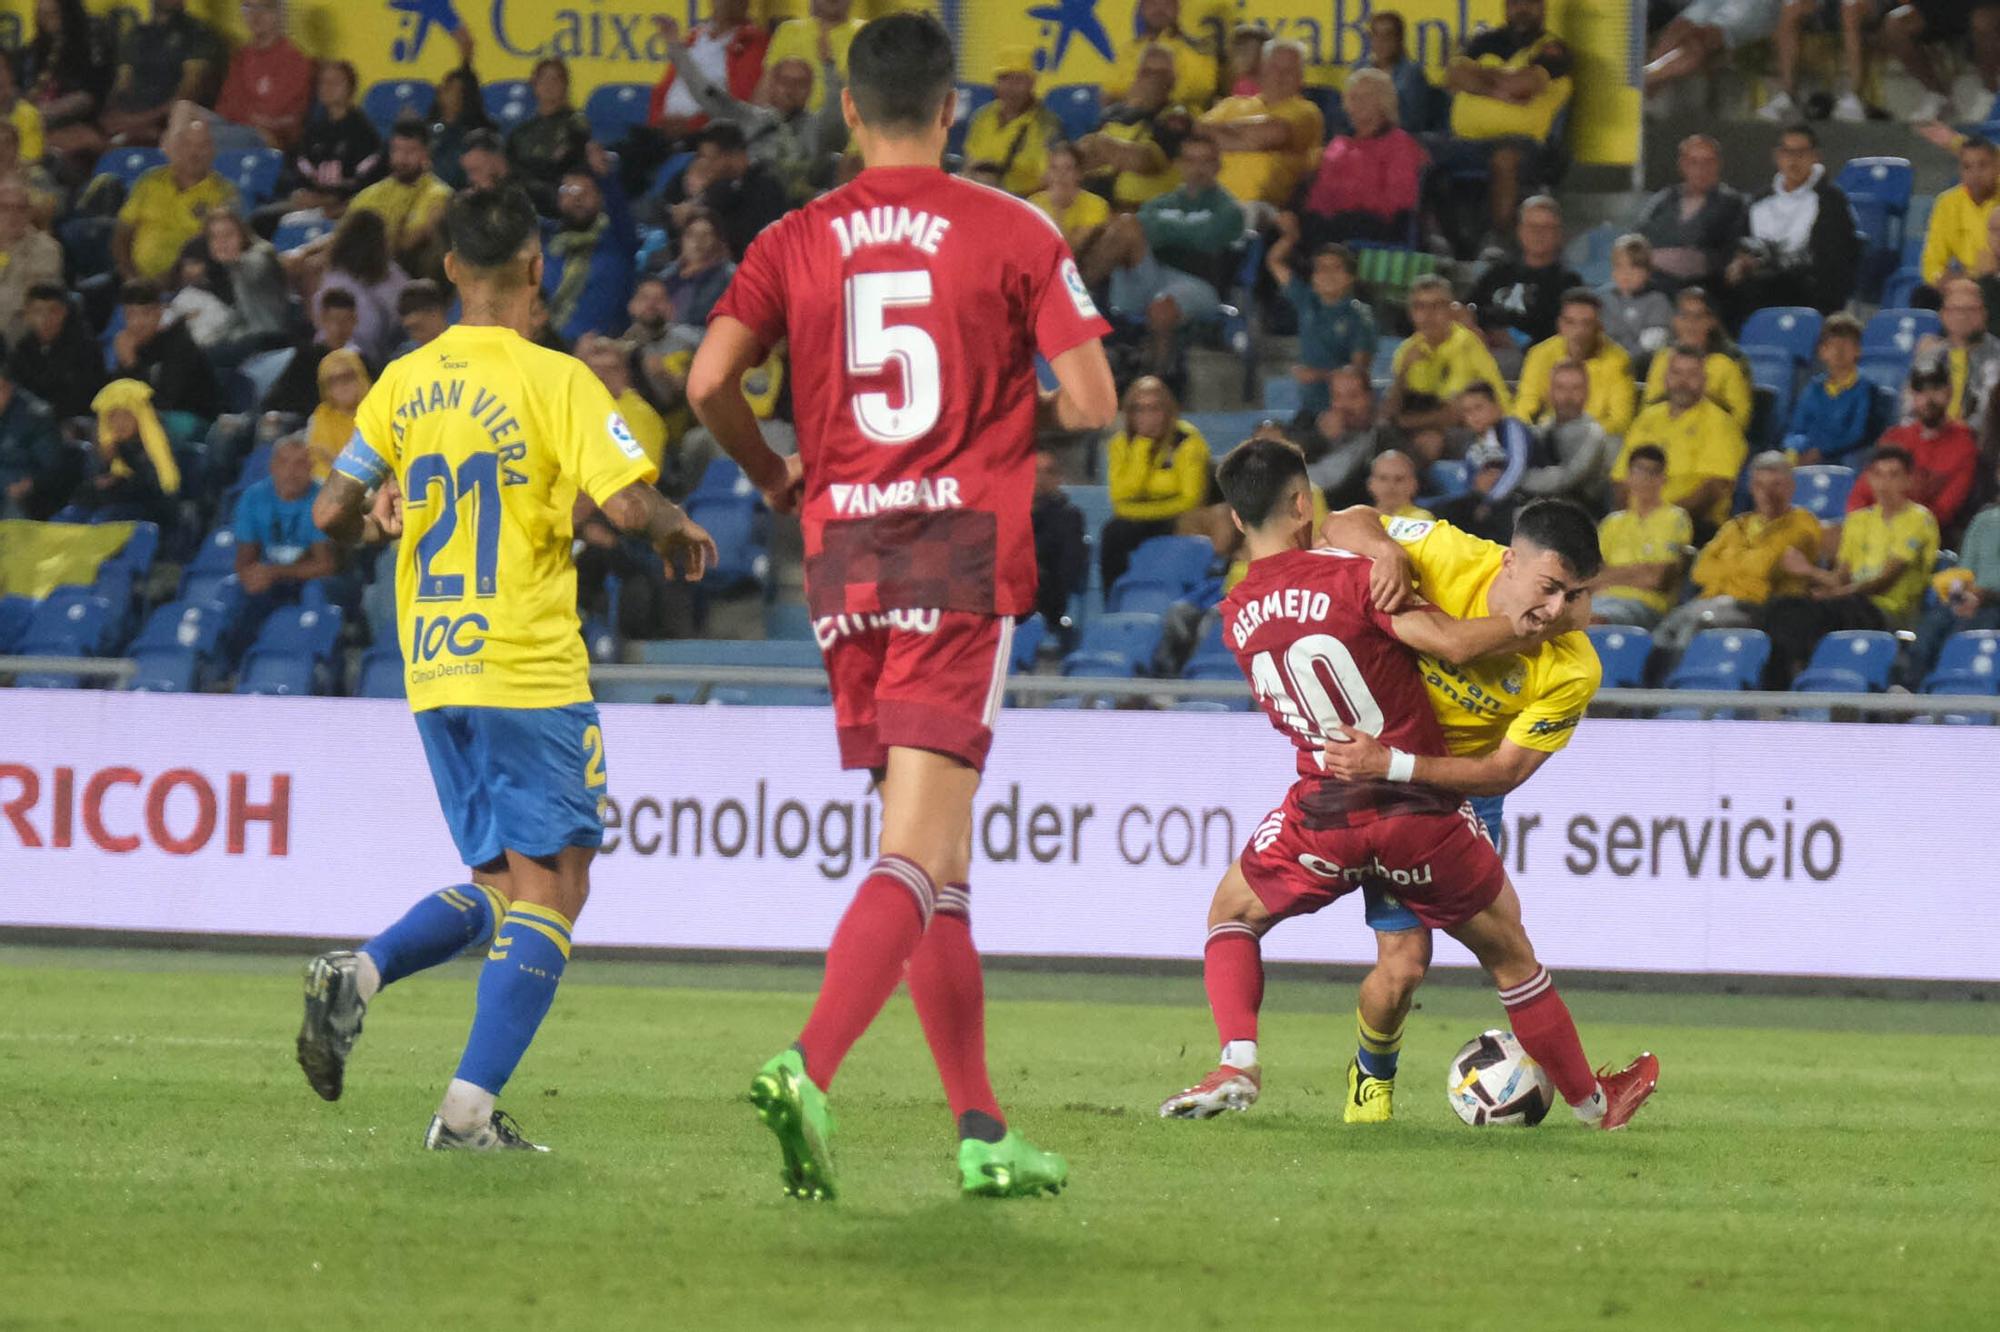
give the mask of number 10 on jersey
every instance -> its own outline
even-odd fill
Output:
[[[905,444],[931,432],[941,413],[941,366],[937,345],[928,332],[914,325],[888,322],[893,311],[931,305],[933,294],[931,274],[924,270],[854,273],[845,282],[846,369],[850,378],[879,376],[895,367],[902,380],[902,404],[896,406],[890,393],[873,390],[853,393],[850,406],[859,429],[872,441],[889,445]]]

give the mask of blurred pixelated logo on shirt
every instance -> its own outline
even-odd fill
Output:
[[[389,9],[400,14],[400,34],[392,43],[391,54],[396,62],[411,62],[418,59],[429,39],[432,28],[436,27],[448,34],[457,31],[462,24],[452,0],[388,0]]]
[[[1040,25],[1041,48],[1036,53],[1036,63],[1039,69],[1052,70],[1060,66],[1073,38],[1083,38],[1105,61],[1114,61],[1115,55],[1110,37],[1097,13],[1098,0],[1054,0],[1027,8],[1026,15]]]

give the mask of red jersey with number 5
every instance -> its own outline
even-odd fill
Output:
[[[1409,783],[1349,783],[1326,775],[1318,762],[1321,748],[1342,723],[1378,738],[1385,745],[1417,755],[1442,757],[1448,751],[1421,679],[1415,655],[1394,635],[1390,617],[1375,607],[1369,589],[1370,560],[1342,551],[1316,548],[1257,559],[1221,605],[1223,634],[1271,723],[1295,742],[1304,808],[1316,827],[1336,827],[1394,814],[1447,812],[1458,807],[1461,796]]]
[[[788,214],[756,237],[712,317],[733,316],[769,347],[787,338],[793,408],[804,471],[803,523],[808,601],[814,618],[918,608],[1018,616],[1033,609],[1037,578],[1031,524],[1037,352],[1050,359],[1107,332],[1058,230],[1039,209],[1012,196],[926,167],[865,169],[853,182]]]

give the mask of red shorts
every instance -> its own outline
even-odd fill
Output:
[[[1354,890],[1371,886],[1398,899],[1427,927],[1447,930],[1472,918],[1494,901],[1505,883],[1504,866],[1469,803],[1450,813],[1388,815],[1343,827],[1307,828],[1295,786],[1284,803],[1256,828],[1239,861],[1246,881],[1268,911],[1277,919],[1316,912]]]
[[[843,768],[878,769],[886,765],[888,748],[898,746],[941,752],[983,771],[1010,661],[1013,625],[1011,618],[952,611],[903,610],[816,619],[815,632],[823,653],[830,683]]]

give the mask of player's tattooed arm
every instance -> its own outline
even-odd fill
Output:
[[[361,482],[336,470],[329,475],[315,499],[312,513],[314,524],[331,540],[339,546],[379,545],[400,537],[402,529],[401,495],[393,480],[386,482],[371,495]]]
[[[1321,539],[1325,544],[1371,558],[1373,565],[1370,580],[1371,595],[1376,607],[1385,613],[1396,614],[1415,604],[1415,571],[1410,556],[1400,543],[1389,536],[1384,528],[1380,511],[1370,506],[1357,505],[1330,514],[1321,528]]]
[[[678,506],[667,500],[647,482],[633,482],[606,499],[600,507],[611,523],[622,531],[646,539],[660,554],[670,573],[697,582],[718,559],[718,551],[714,539]]]

